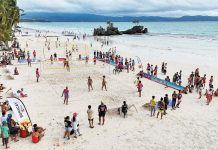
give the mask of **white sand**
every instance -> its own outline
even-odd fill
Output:
[[[128,74],[124,72],[118,75],[112,75],[112,66],[109,74],[109,66],[98,62],[95,67],[91,61],[87,66],[84,61],[73,61],[71,65],[71,72],[68,72],[64,69],[62,64],[56,63],[51,66],[49,63],[33,64],[31,68],[30,66],[17,64],[15,60],[14,64],[18,67],[20,75],[15,77],[15,80],[5,80],[5,73],[1,76],[1,80],[8,88],[12,87],[16,89],[23,87],[28,96],[27,98],[22,98],[31,117],[32,122],[47,128],[45,136],[38,144],[33,144],[30,138],[22,139],[16,143],[10,142],[10,149],[29,150],[29,149],[40,150],[44,150],[59,149],[63,150],[78,149],[103,150],[143,149],[163,149],[167,150],[174,149],[218,149],[218,121],[217,117],[218,113],[218,99],[215,97],[209,106],[205,105],[206,101],[205,96],[199,101],[197,93],[184,95],[180,108],[175,111],[168,110],[168,114],[162,120],[150,117],[150,112],[141,107],[144,103],[149,102],[152,95],[156,95],[156,101],[166,94],[172,95],[173,90],[148,80],[142,79],[144,86],[142,94],[142,98],[138,98],[134,82],[138,70]],[[214,74],[215,90],[218,85],[218,71],[217,62],[218,54],[216,49],[218,45],[211,41],[172,37],[163,36],[165,37],[148,37],[144,43],[137,43],[137,39],[131,41],[124,38],[113,37],[117,41],[116,45],[111,45],[117,47],[117,51],[123,55],[132,57],[139,56],[143,59],[143,63],[151,62],[160,68],[162,61],[167,61],[169,74],[172,78],[173,74],[181,69],[183,70],[183,81],[186,85],[188,75],[198,67],[200,68],[200,75],[207,73],[207,77]],[[133,108],[129,110],[127,120],[117,115],[107,114],[106,118],[106,122],[104,126],[97,125],[98,121],[97,108],[101,101],[105,102],[109,109],[121,106],[124,99],[129,104],[135,104],[138,112]],[[83,135],[74,140],[73,136],[70,140],[63,139],[64,129],[64,117],[68,115],[72,116],[72,112],[78,112],[80,121],[80,130]],[[27,38],[33,41],[28,40],[29,48],[31,55],[34,48],[37,52],[37,57],[43,59],[44,38],[38,38],[32,37],[18,37],[22,47],[24,47]],[[81,53],[85,54],[90,53],[91,58],[93,54],[93,49],[101,49],[99,43],[93,43],[94,48],[87,47],[86,52],[84,43],[90,44],[89,40],[82,42],[75,41],[79,46],[79,52],[73,54],[75,58]],[[52,53],[57,52],[59,56],[64,56],[64,47],[55,49],[55,42],[56,38],[49,38],[51,41],[51,50],[44,49],[45,56],[47,60]],[[86,111],[90,103],[95,111],[94,129],[89,128]],[[60,97],[65,86],[68,86],[70,90],[69,106],[63,105],[63,98]],[[88,75],[92,77],[94,84],[94,91],[88,93],[87,84],[87,79]],[[106,75],[106,79],[108,83],[108,91],[101,91],[102,75]],[[36,84],[35,69],[39,66],[41,74],[40,82]],[[67,37],[60,37],[62,47]],[[165,78],[160,73],[158,77]]]

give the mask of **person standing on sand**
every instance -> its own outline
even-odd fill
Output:
[[[31,67],[31,61],[30,57],[27,58],[28,66]]]
[[[102,125],[100,124],[104,125],[105,121],[105,116],[107,111],[107,107],[102,101],[100,106],[99,104],[98,110],[99,116],[99,125]],[[103,120],[102,121],[102,119],[103,119]]]
[[[53,55],[51,55],[50,58],[51,64],[53,64]]]
[[[213,77],[212,75],[209,81],[209,88],[213,88]]]
[[[168,94],[166,94],[164,98],[165,107],[164,111],[164,115],[168,114],[166,112],[168,107],[169,101]]]
[[[152,99],[150,101],[150,106],[151,116],[150,114],[151,118],[153,116],[155,116],[155,107],[156,105],[155,96],[152,96]]]
[[[36,51],[34,49],[33,54],[34,59],[36,59]]]
[[[66,102],[66,105],[68,105],[69,93],[68,87],[67,87],[63,90],[62,94],[62,98],[64,95],[64,105]]]
[[[161,115],[161,119],[162,119],[164,112],[164,105],[165,105],[163,101],[163,100],[162,96],[160,100],[158,103],[158,108],[157,119],[160,113]]]
[[[95,66],[96,64],[96,59],[97,59],[95,55],[93,60],[94,64]]]
[[[107,86],[106,85],[107,83],[105,79],[107,77],[103,76],[102,85],[102,91],[104,87],[107,92]]]
[[[177,96],[178,100],[178,101],[176,105],[177,108],[179,108],[179,106],[182,100],[181,101],[182,97],[182,92],[180,90]]]
[[[175,106],[178,95],[177,94],[175,90],[172,95],[172,110],[175,109]]]
[[[91,104],[90,106],[89,104],[87,112],[88,117],[89,125],[90,128],[94,128],[93,121],[94,123],[94,116],[93,118],[94,112],[91,108]]]
[[[40,78],[39,70],[40,69],[36,68],[36,74],[37,82],[39,82],[39,76]]]
[[[206,96],[207,100],[207,105],[209,105],[212,100],[213,94],[213,90],[211,88],[208,92],[207,90]]]
[[[122,104],[121,110],[124,116],[124,118],[126,118],[128,109],[128,104],[127,106],[126,101],[123,101],[123,106]]]
[[[92,85],[93,81],[89,75],[88,80],[88,84],[87,82],[88,85],[88,87],[89,93],[91,88],[93,91],[93,86]]]
[[[2,138],[3,146],[6,146],[6,149],[10,148],[8,147],[9,137],[9,129],[7,125],[7,123],[8,122],[4,121],[3,120],[1,129],[1,133],[2,137],[1,135]]]
[[[141,97],[142,87],[143,89],[143,85],[140,80],[139,83],[137,85],[138,90],[139,94],[139,97]]]

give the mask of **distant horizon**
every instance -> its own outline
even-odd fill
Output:
[[[176,21],[218,21],[218,16],[204,16],[200,15],[192,16],[170,17],[154,16],[128,16],[115,16],[103,15],[99,15],[88,13],[72,13],[66,12],[62,13],[58,12],[57,13],[49,12],[27,12],[21,17],[21,21],[30,21],[49,22],[104,22],[108,21],[117,22],[132,22],[133,20],[137,20],[141,22],[156,22],[165,21],[169,22]]]

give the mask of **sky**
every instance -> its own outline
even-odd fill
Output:
[[[189,15],[201,15],[218,16],[218,0],[18,0],[18,6],[23,9],[27,12],[61,12],[80,13],[84,13],[104,15],[119,16],[156,16],[173,17],[177,17]]]

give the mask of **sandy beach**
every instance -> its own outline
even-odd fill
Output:
[[[218,113],[218,98],[214,97],[210,105],[206,106],[206,99],[204,95],[200,100],[196,92],[183,94],[182,102],[179,108],[173,111],[169,108],[166,115],[162,119],[154,117],[150,117],[150,111],[141,106],[149,102],[152,96],[155,95],[157,101],[167,93],[170,98],[174,90],[144,78],[141,79],[144,86],[142,92],[142,97],[139,98],[135,83],[136,75],[140,70],[136,60],[136,71],[128,73],[124,71],[117,75],[112,74],[114,67],[99,61],[94,65],[92,60],[94,50],[101,50],[105,52],[110,48],[116,47],[117,53],[124,57],[136,59],[135,55],[140,57],[145,68],[148,62],[158,66],[160,71],[162,62],[168,62],[168,75],[172,78],[173,74],[182,70],[182,85],[187,85],[187,79],[190,73],[199,67],[201,76],[207,73],[207,80],[206,87],[208,90],[208,81],[210,76],[214,75],[214,90],[218,88],[217,45],[217,41],[213,41],[202,39],[194,39],[178,37],[162,36],[148,36],[144,43],[137,42],[137,37],[130,38],[120,37],[110,37],[113,43],[108,46],[101,47],[100,43],[93,40],[93,37],[73,41],[72,37],[59,36],[60,45],[57,49],[55,45],[56,37],[47,37],[50,42],[50,51],[45,46],[45,37],[35,37],[35,33],[30,33],[30,36],[23,36],[17,35],[18,40],[21,44],[21,48],[30,51],[31,57],[34,49],[37,52],[37,59],[41,59],[41,63],[34,63],[29,68],[26,63],[18,63],[16,58],[13,62],[13,66],[6,66],[13,73],[14,66],[18,68],[19,74],[14,80],[7,80],[8,73],[4,72],[6,68],[0,68],[0,81],[5,85],[7,89],[11,88],[15,90],[23,88],[28,97],[21,99],[28,111],[32,122],[37,124],[46,128],[45,135],[39,143],[33,144],[30,137],[23,139],[19,138],[18,143],[10,142],[9,145],[11,150],[26,150],[30,149],[39,150],[69,150],[73,149],[80,150],[102,150],[134,150],[157,149],[166,150],[178,149],[185,150],[202,150],[200,149],[214,150],[218,149],[218,118],[216,117]],[[124,118],[114,113],[107,112],[106,117],[106,121],[104,126],[98,126],[98,106],[102,101],[105,103],[109,110],[120,107],[125,100],[128,105],[134,104],[136,106],[129,109],[127,118]],[[74,111],[78,114],[82,136],[75,139],[73,137],[69,140],[63,138],[64,134],[64,117],[69,115],[71,118]],[[63,68],[63,62],[55,62],[52,64],[48,61],[49,57],[56,52],[59,57],[65,57],[65,44],[69,37],[68,51],[72,45],[78,45],[78,52],[73,52],[70,64],[70,72]],[[94,112],[94,128],[90,130],[86,111],[88,105],[92,105]],[[67,85],[69,88],[69,105],[64,105],[61,95],[63,90]],[[77,61],[79,53],[83,56],[89,55],[91,59],[87,65],[84,61]],[[101,91],[102,75],[106,76],[108,91]],[[89,75],[93,80],[93,91],[88,92],[87,81]],[[38,83],[36,82],[35,71],[38,67],[41,75]],[[158,71],[158,77],[163,79],[166,77]],[[9,95],[2,93],[3,97],[5,98]],[[26,42],[29,44],[26,49]]]

